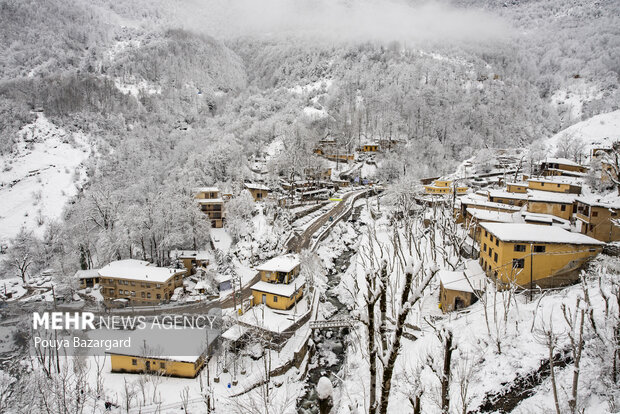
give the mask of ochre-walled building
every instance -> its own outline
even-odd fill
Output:
[[[575,200],[577,197],[576,195],[534,191],[530,191],[527,206],[527,212],[552,215],[566,220],[570,220],[574,212],[576,212],[576,205]]]
[[[577,195],[581,194],[581,184],[577,182],[573,181],[563,180],[556,179],[556,180],[541,178],[536,178],[534,179],[528,179],[528,185],[530,190],[537,190],[541,191],[562,193],[577,194]]]
[[[441,270],[438,274],[440,282],[439,300],[441,309],[444,313],[461,309],[469,306],[476,302],[480,294],[484,291],[486,278],[482,269],[476,261],[471,261],[466,264],[465,270],[455,271]]]
[[[271,308],[284,310],[292,308],[303,296],[306,281],[299,277],[300,265],[299,259],[294,255],[284,255],[272,259],[257,267],[261,280],[251,287],[254,305],[263,304]]]
[[[527,193],[528,185],[527,183],[519,182],[510,182],[506,183],[506,191],[513,193]]]
[[[491,190],[488,194],[488,198],[490,202],[500,203],[504,204],[520,206],[527,204],[528,198],[527,193],[515,192],[504,191],[498,190]]]
[[[221,198],[219,189],[215,187],[204,187],[202,188],[196,189],[195,194],[196,192],[195,198],[201,209],[209,218],[211,222],[211,226],[214,228],[220,228],[223,226],[224,216],[224,200]]]
[[[608,242],[620,240],[620,228],[616,223],[620,218],[620,202],[607,202],[583,198],[577,198],[577,212],[576,217],[581,223],[581,233],[601,241]]]
[[[582,234],[569,232],[558,227],[529,224],[495,223],[483,223],[480,244],[480,255],[479,262],[486,274],[501,283],[507,284],[513,282],[521,287],[540,286],[545,288],[560,286],[573,282],[577,279],[581,268],[602,250],[602,242]]]
[[[424,185],[425,191],[428,194],[452,194],[454,190],[453,180],[443,180],[435,180],[432,184],[428,185]],[[466,193],[469,187],[461,185],[456,187],[456,193],[460,195]]]
[[[112,301],[118,299],[125,299],[132,303],[140,305],[154,305],[168,301],[176,288],[183,285],[183,276],[187,269],[173,269],[154,266],[148,262],[131,259],[112,262],[98,271],[101,293],[106,301]]]
[[[198,375],[204,364],[204,357],[153,357],[133,355],[127,355],[116,353],[110,353],[111,372],[120,373],[147,373],[186,378],[194,378]]]
[[[251,194],[255,202],[261,201],[265,200],[268,196],[270,189],[266,186],[262,184],[254,183],[245,183],[244,186]]]
[[[565,158],[549,158],[540,164],[540,169],[544,175],[565,175],[562,173],[566,172],[587,173],[587,167],[583,166],[576,162]]]

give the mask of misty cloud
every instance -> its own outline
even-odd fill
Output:
[[[434,41],[489,41],[504,38],[510,31],[509,24],[498,17],[486,12],[460,9],[437,2],[407,2],[403,0],[362,0],[356,1],[334,0],[181,0],[176,9],[177,19],[188,28],[205,32],[217,38],[243,36],[279,37],[284,36],[322,38],[327,40]]]

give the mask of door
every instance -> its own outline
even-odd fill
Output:
[[[266,294],[262,294],[261,304],[262,302],[262,304],[266,304]]]
[[[151,370],[151,364],[150,366],[151,362],[150,361],[146,361],[146,370],[149,371]]]

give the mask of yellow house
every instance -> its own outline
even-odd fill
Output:
[[[134,355],[127,355],[119,353],[110,353],[111,371],[117,373],[150,373],[176,377],[191,378],[195,378],[203,367],[205,359],[203,356],[193,357],[153,357]]]
[[[520,192],[513,192],[497,190],[490,190],[488,193],[488,198],[490,202],[500,203],[504,204],[520,206],[527,204],[528,199],[528,195]]]
[[[127,259],[110,263],[98,271],[101,289],[101,293],[106,301],[112,301],[116,299],[124,299],[132,303],[143,305],[154,305],[168,301],[176,288],[182,286],[185,269],[173,269],[154,266],[148,262],[131,259]]]
[[[578,196],[571,194],[565,194],[536,191],[529,191],[528,196],[527,211],[531,213],[546,214],[552,215],[566,220],[570,220],[574,212],[576,212],[576,207],[575,200]]]
[[[440,282],[439,300],[441,309],[444,313],[464,308],[469,306],[478,301],[478,296],[485,288],[485,281],[486,277],[478,262],[474,261],[466,262],[466,266],[465,270],[455,271],[441,270],[438,274]]]
[[[564,193],[577,194],[581,194],[581,184],[574,181],[554,179],[548,178],[541,178],[529,179],[528,182],[529,189],[542,191]]]
[[[567,172],[586,173],[588,168],[579,164],[574,161],[564,158],[549,158],[540,163],[540,169],[543,173],[543,175],[563,175],[563,172]]]
[[[209,255],[207,251],[202,251],[187,250],[183,251],[176,251],[172,252],[171,256],[183,264],[184,268],[187,270],[186,274],[191,275],[196,273],[197,269],[206,269],[209,264]]]
[[[432,184],[428,185],[424,185],[425,191],[428,194],[452,194],[454,188],[452,180],[444,180],[438,179],[440,180],[435,180]],[[456,194],[465,194],[469,188],[467,186],[456,186]]]
[[[300,262],[296,255],[290,254],[274,258],[257,267],[261,280],[251,287],[254,304],[264,304],[270,308],[284,310],[292,308],[302,297],[305,285],[305,280],[298,277],[300,269]]]
[[[526,183],[516,182],[510,182],[506,183],[506,191],[513,193],[527,193],[528,186]]]
[[[270,190],[267,186],[261,184],[255,183],[244,183],[244,187],[248,190],[254,199],[255,202],[262,201],[267,198],[268,194]]]
[[[620,228],[616,223],[620,218],[620,202],[607,202],[582,198],[577,198],[577,210],[576,217],[581,223],[581,233],[602,241],[608,242],[620,240]]]
[[[203,212],[208,216],[211,221],[211,226],[214,228],[220,228],[223,226],[224,216],[224,200],[221,198],[219,189],[215,187],[203,187],[195,190],[195,198]]]
[[[532,224],[510,223],[482,223],[481,243],[479,263],[487,274],[501,283],[514,283],[522,287],[538,286],[545,287],[554,287],[573,282],[578,278],[579,271],[586,262],[598,254],[602,249],[603,243],[590,237],[577,233],[573,233],[554,226],[541,226]]]

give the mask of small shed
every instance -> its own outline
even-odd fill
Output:
[[[439,296],[440,307],[444,313],[465,308],[475,303],[478,299],[478,294],[484,290],[485,284],[485,275],[483,270],[477,262],[473,260],[466,263],[466,269],[457,271],[441,270],[438,274],[440,281],[440,298]]]

